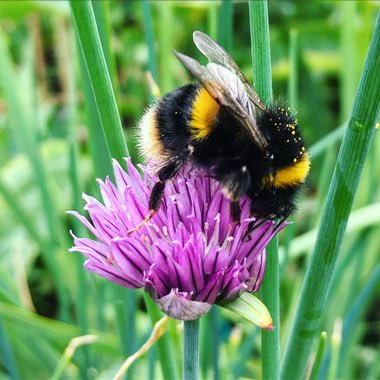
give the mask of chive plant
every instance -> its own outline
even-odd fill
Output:
[[[57,2],[1,2],[0,24],[0,374],[8,378],[47,377],[91,378],[95,375],[108,378],[124,360],[140,352],[124,378],[150,377],[180,379],[181,365],[184,378],[202,378],[247,377],[280,379],[295,378],[353,378],[374,379],[380,377],[380,352],[377,346],[375,302],[379,293],[380,275],[378,237],[380,210],[378,187],[379,133],[374,132],[379,113],[380,20],[372,31],[378,9],[373,3],[345,2],[337,4],[314,4],[313,23],[304,8],[302,21],[296,6],[290,36],[289,66],[278,58],[286,55],[287,6],[274,2],[171,2],[168,8],[151,1],[115,3],[112,9],[107,2],[72,1],[70,7]],[[135,150],[131,129],[122,130],[119,111],[127,128],[143,113],[143,107],[151,102],[142,72],[147,68],[163,93],[185,83],[185,79],[177,77],[178,63],[170,52],[173,47],[192,56],[191,31],[204,30],[234,57],[241,45],[247,46],[250,27],[252,62],[243,61],[243,72],[252,63],[254,88],[266,102],[271,101],[272,73],[276,88],[283,86],[289,68],[289,105],[296,108],[311,144],[309,152],[313,163],[310,179],[293,223],[282,233],[279,250],[275,240],[267,250],[267,267],[260,297],[271,311],[274,330],[263,332],[240,318],[245,312],[251,321],[260,306],[258,299],[241,297],[233,304],[213,309],[200,320],[201,333],[199,342],[197,322],[170,322],[149,353],[149,361],[141,352],[154,326],[163,315],[149,295],[122,288],[84,272],[82,256],[66,254],[70,243],[67,231],[69,223],[75,235],[91,239],[92,235],[79,221],[64,214],[64,210],[82,208],[81,190],[97,194],[93,188],[93,177],[114,179],[111,157],[120,159],[128,154],[125,134],[132,156]],[[72,39],[74,52],[65,51],[71,25],[77,27],[78,39]],[[360,74],[372,32],[373,36],[359,85]],[[84,347],[73,343],[85,340],[88,333],[94,334]],[[325,18],[326,10],[340,17]],[[84,134],[82,124],[86,124],[89,138]],[[305,279],[303,265],[308,265]],[[274,57],[271,68],[270,49]]]

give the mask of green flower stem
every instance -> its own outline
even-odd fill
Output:
[[[80,46],[90,79],[97,108],[108,147],[111,156],[121,162],[123,157],[128,156],[128,151],[122,128],[111,80],[108,70],[97,28],[94,12],[90,1],[80,1],[70,0],[70,4]]]
[[[264,103],[269,103],[273,100],[272,89],[272,80],[271,67],[270,48],[269,31],[268,10],[267,1],[261,1],[249,0],[249,7],[250,28],[251,36],[251,54],[252,54],[254,86],[256,91]]]
[[[261,290],[261,298],[271,314],[273,321],[274,331],[262,331],[262,378],[267,379],[278,379],[280,367],[280,327],[279,304],[279,269],[278,240],[276,236],[267,247],[267,255],[266,271]],[[249,8],[250,26],[251,30],[252,58],[254,73],[254,81],[256,90],[263,102],[267,104],[272,101],[272,83],[268,12],[267,1],[249,1]]]
[[[184,335],[183,368],[183,380],[198,380],[199,368],[199,319],[190,321],[184,321]]]
[[[285,356],[281,375],[283,379],[297,379],[302,378],[315,337],[319,331],[319,324],[325,304],[333,273],[351,209],[375,127],[374,127],[379,114],[380,100],[380,18],[378,15],[375,28],[363,71],[354,105],[338,157],[317,237],[317,242],[312,255],[304,281],[294,323]]]
[[[272,317],[274,329],[272,330],[268,330],[262,329],[261,333],[262,349],[262,379],[278,379],[280,371],[280,313],[279,290],[279,266],[278,243],[278,239],[274,238],[267,247],[266,254],[267,259],[266,264],[266,272],[261,287],[261,300],[267,307]]]

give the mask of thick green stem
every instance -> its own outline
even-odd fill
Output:
[[[279,288],[279,270],[278,241],[277,237],[272,240],[267,249],[267,260],[265,277],[261,289],[261,298],[273,317],[274,330],[270,331],[262,331],[262,378],[267,379],[276,379],[279,377],[280,365],[280,331]],[[272,101],[272,86],[271,63],[268,12],[267,1],[249,1],[249,8],[250,26],[251,30],[252,58],[254,74],[255,89],[264,103],[267,104]]]
[[[317,237],[317,242],[312,255],[305,278],[289,342],[285,356],[281,375],[283,379],[301,379],[315,338],[319,331],[319,325],[326,301],[333,273],[351,209],[375,127],[380,108],[380,17],[378,16],[376,25],[363,71],[354,105],[343,141],[335,168]]]
[[[262,378],[275,380],[279,378],[280,368],[280,314],[279,291],[279,267],[278,244],[278,240],[276,236],[270,243],[267,248],[267,253],[266,271],[261,288],[261,298],[271,314],[274,328],[273,330],[267,330],[263,329],[261,332],[262,348]]]
[[[253,74],[255,90],[265,104],[272,101],[272,84],[271,63],[270,48],[269,31],[268,10],[267,1],[250,1],[249,3],[250,30],[251,34],[251,50],[254,74]]]
[[[184,321],[184,334],[183,367],[183,380],[197,380],[199,372],[199,324],[199,319],[189,321]]]

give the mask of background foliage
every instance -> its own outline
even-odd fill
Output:
[[[0,378],[108,378],[114,374],[126,356],[134,352],[145,342],[152,328],[142,300],[142,292],[122,289],[83,271],[83,258],[67,252],[72,243],[67,230],[80,231],[80,226],[64,211],[82,208],[81,191],[98,194],[95,178],[110,175],[109,154],[104,138],[96,126],[99,121],[82,57],[80,55],[67,2],[31,1],[1,1],[0,9]],[[310,2],[306,7],[302,1],[274,1],[269,3],[269,14],[274,98],[286,98],[298,111],[298,120],[309,143],[312,160],[312,171],[292,224],[280,236],[281,345],[283,349],[287,341],[308,258],[316,236],[315,230],[321,215],[343,131],[342,126],[349,117],[379,6],[373,2]],[[246,2],[190,1],[186,2],[96,1],[93,6],[129,150],[135,162],[139,161],[134,129],[144,110],[158,91],[146,75],[149,70],[162,94],[189,81],[188,75],[171,53],[171,48],[199,58],[191,39],[192,30],[204,30],[224,45],[249,78],[254,80],[251,63],[248,6]],[[320,371],[311,373],[312,378],[378,378],[380,374],[380,275],[378,238],[380,221],[379,185],[380,139],[378,131],[372,143],[331,287],[322,325],[323,334],[319,344]],[[261,375],[260,330],[217,308],[202,320],[201,372],[206,379],[227,376],[257,378]],[[161,376],[154,349],[133,365],[128,374],[129,378]],[[64,352],[71,339],[84,334],[94,334],[98,341],[78,348],[71,360],[64,362]],[[182,327],[172,320],[168,334],[179,364],[181,348]]]

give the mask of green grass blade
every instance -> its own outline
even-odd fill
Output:
[[[374,298],[376,292],[379,288],[380,284],[380,263],[373,271],[364,287],[363,287],[348,311],[343,321],[342,341],[339,358],[338,375],[340,378],[344,370],[345,364],[348,359],[349,348],[352,348],[351,342],[356,328],[360,319],[366,311],[370,303]]]
[[[168,334],[164,334],[156,343],[159,358],[163,376],[164,379],[172,379],[174,380],[179,378],[178,373],[178,369],[176,363],[174,359],[175,357],[172,352],[169,338]],[[149,313],[152,325],[156,325],[154,324],[163,317],[157,306],[150,297],[147,293],[144,293],[145,304]]]
[[[156,54],[154,33],[153,22],[152,18],[151,5],[147,0],[142,0],[141,4],[142,4],[143,15],[144,27],[144,32],[145,40],[148,50],[148,69],[156,83],[158,79],[157,75]]]
[[[290,32],[289,60],[290,72],[289,72],[288,95],[288,99],[289,103],[293,108],[297,110],[298,106],[298,31],[293,28]]]
[[[3,359],[2,364],[5,368],[9,375],[9,379],[20,379],[19,373],[13,351],[5,330],[3,322],[0,315],[0,352]]]
[[[263,102],[266,103],[271,102],[273,98],[272,89],[271,59],[270,52],[268,10],[268,6],[266,1],[249,1],[250,28],[251,36],[251,50],[253,66],[253,76],[255,89]]]
[[[91,2],[70,0],[70,4],[79,42],[84,58],[91,83],[98,112],[111,156],[121,162],[123,157],[128,156],[128,151],[120,119],[110,76],[108,70],[101,43]]]
[[[54,276],[58,292],[60,312],[60,317],[65,320],[69,320],[69,310],[68,297],[64,282],[61,277],[55,254],[57,248],[61,242],[61,236],[59,231],[63,231],[60,219],[58,218],[53,200],[48,188],[48,180],[43,162],[41,158],[37,141],[36,131],[33,128],[33,122],[27,119],[25,113],[20,111],[23,109],[22,97],[20,92],[21,86],[15,71],[12,66],[10,55],[5,43],[5,36],[0,28],[0,83],[3,87],[6,100],[8,105],[11,124],[17,141],[20,146],[21,150],[25,153],[29,160],[41,198],[41,202],[44,212],[49,233],[49,241],[41,246],[44,260]],[[11,206],[16,215],[20,216],[21,209],[16,204]],[[28,231],[37,237],[37,232],[33,232],[33,227],[27,227]],[[7,192],[3,186],[3,195]],[[24,225],[29,222],[25,220]]]
[[[351,1],[343,1],[340,5],[342,13],[341,32],[341,62],[342,62],[340,94],[341,104],[341,122],[346,121],[349,117],[353,102],[357,85],[357,80],[355,66],[356,59],[352,59],[353,52],[357,51],[356,47],[355,28],[357,2]]]
[[[279,377],[280,363],[280,326],[279,293],[279,271],[278,240],[276,236],[270,243],[267,248],[267,259],[265,276],[261,288],[261,298],[263,302],[267,307],[273,319],[274,330],[270,331],[262,331],[262,377],[266,379],[276,379]],[[255,88],[264,103],[267,104],[272,101],[272,87],[271,64],[268,11],[267,1],[249,1],[249,13],[251,33],[252,57],[254,76]]]
[[[218,3],[212,2],[210,2],[208,8],[208,18],[207,27],[208,35],[215,40],[219,39],[218,38],[218,12],[219,6],[218,8]]]
[[[310,147],[309,152],[312,160],[317,157],[323,153],[329,148],[331,147],[342,139],[347,126],[347,124],[343,124],[338,127],[328,134],[320,139]]]
[[[210,371],[212,371],[214,379],[220,379],[220,371],[219,366],[220,362],[219,358],[220,354],[220,344],[221,338],[220,334],[221,328],[220,330],[221,319],[217,308],[213,307],[201,320],[200,341],[200,354],[201,378],[206,379]]]
[[[30,164],[34,172],[35,178],[41,194],[42,203],[45,213],[50,234],[50,238],[54,245],[58,245],[59,240],[57,230],[59,223],[48,188],[46,175],[39,152],[35,134],[33,128],[33,123],[26,119],[25,113],[21,111],[23,107],[16,74],[12,66],[8,50],[5,44],[5,39],[2,30],[0,30],[0,65],[1,69],[0,76],[0,84],[4,89],[4,93],[9,109],[9,114],[14,132],[21,149],[28,156]]]
[[[79,51],[79,60],[82,79],[84,97],[89,135],[89,139],[90,151],[95,175],[99,178],[104,178],[108,175],[112,176],[112,170],[111,157],[105,137],[100,118],[98,113],[95,98],[91,86],[91,81],[87,71],[82,51]]]
[[[378,15],[375,28],[352,112],[339,154],[324,211],[318,232],[317,242],[310,261],[302,289],[299,303],[288,346],[286,352],[281,377],[285,379],[302,377],[314,339],[319,329],[319,325],[335,265],[346,228],[348,219],[359,182],[372,137],[375,129],[374,127],[379,113],[380,97],[380,19]]]
[[[33,220],[25,211],[20,204],[18,200],[14,195],[0,179],[0,193],[6,202],[8,206],[12,211],[19,221],[29,234],[31,238],[35,240],[36,244],[37,242],[41,248],[47,248],[46,243],[41,237],[33,222]]]
[[[91,3],[93,8],[97,27],[107,66],[113,86],[113,88],[116,99],[118,98],[117,76],[116,69],[116,65],[114,57],[111,50],[111,39],[112,41],[109,10],[110,2],[102,1],[94,1]]]
[[[377,226],[380,222],[380,202],[375,203],[356,210],[351,213],[349,221],[347,228],[347,234],[352,235],[356,232],[362,231],[369,227]],[[308,231],[301,235],[296,237],[290,242],[289,253],[290,258],[294,259],[307,251],[311,249],[316,240],[317,236],[317,230],[313,229]],[[280,259],[282,258],[280,254]]]
[[[76,319],[80,330],[80,334],[84,335],[88,333],[89,324],[88,317],[88,304],[89,294],[86,282],[86,274],[83,269],[84,261],[80,255],[75,255],[76,277],[77,281],[75,303]],[[70,161],[69,174],[71,179],[73,199],[73,210],[77,210],[81,208],[81,203],[78,168],[77,167],[78,160],[77,151],[77,146],[73,140],[70,144]],[[82,349],[84,354],[84,364],[80,368],[82,377],[85,374],[86,368],[90,367],[89,356],[89,349],[85,345]],[[74,220],[74,233],[78,236],[82,236],[85,234],[83,226],[78,220]]]
[[[159,2],[151,2],[151,3],[158,15],[158,21],[157,44],[159,48],[157,52],[159,65],[158,76],[159,81],[158,81],[160,92],[165,93],[174,89],[175,83],[173,73],[173,64],[175,60],[172,55],[173,41],[173,34],[167,31],[175,30],[174,26],[176,22],[174,14],[174,2],[168,2],[163,5]]]
[[[312,380],[317,380],[318,378],[318,374],[321,367],[322,362],[325,351],[327,336],[327,332],[323,331],[320,336],[320,337],[313,366],[309,379]]]
[[[227,52],[231,52],[232,48],[233,21],[233,1],[229,0],[222,0],[219,10],[218,38],[219,43],[222,45]]]

